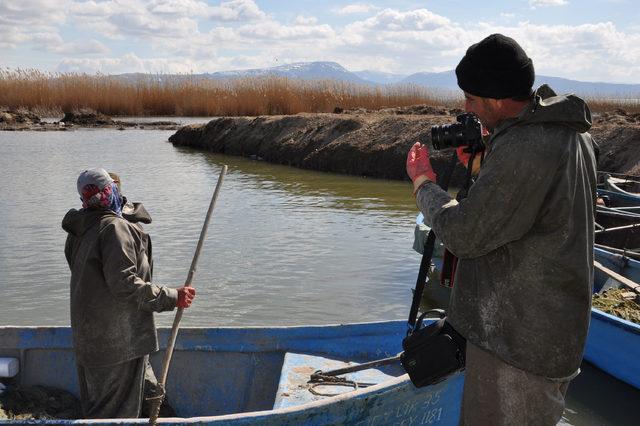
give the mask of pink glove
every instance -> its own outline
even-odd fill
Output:
[[[406,167],[407,173],[413,182],[414,190],[414,195],[422,184],[427,181],[436,182],[436,175],[431,166],[429,159],[429,155],[427,147],[419,142],[416,142],[409,151],[407,158]]]
[[[470,159],[471,154],[463,151],[468,147],[466,146],[461,146],[457,148],[456,147],[456,152],[458,159],[466,168]],[[483,137],[485,137],[489,135],[489,133],[487,129],[483,126],[481,126],[481,132]]]
[[[191,287],[184,286],[177,289],[178,293],[178,299],[176,307],[181,308],[188,308],[191,304],[194,298],[196,293],[195,288]]]

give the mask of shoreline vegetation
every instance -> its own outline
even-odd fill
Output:
[[[125,76],[95,75],[71,73],[47,73],[35,70],[0,69],[0,106],[10,109],[24,108],[41,116],[60,116],[64,113],[88,110],[112,116],[200,116],[213,117],[236,116],[283,115],[302,113],[326,113],[341,109],[363,108],[369,110],[424,105],[452,108],[461,108],[463,104],[462,94],[414,85],[398,85],[370,86],[334,80],[297,80],[276,76],[218,79],[187,75],[135,74]],[[622,108],[628,113],[640,113],[640,100],[616,99],[601,97],[586,98],[593,112],[600,113]]]
[[[70,111],[91,110],[111,116],[190,116],[199,117],[278,115],[296,114],[302,112],[332,112],[337,108],[347,109],[354,108],[376,109],[423,104],[462,107],[462,99],[417,86],[405,85],[375,87],[331,80],[303,81],[274,76],[217,80],[191,76],[137,75],[128,79],[117,76],[77,74],[50,74],[37,71],[14,71],[0,70],[0,106],[10,109],[24,108],[41,115],[58,115]]]

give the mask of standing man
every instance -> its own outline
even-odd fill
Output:
[[[594,208],[596,196],[596,165],[593,140],[587,132],[591,125],[590,111],[584,101],[573,95],[557,96],[546,84],[533,92],[534,72],[532,61],[515,40],[500,34],[493,34],[469,48],[456,69],[458,84],[464,92],[466,111],[475,113],[490,133],[486,155],[478,176],[467,197],[458,203],[436,185],[426,146],[415,143],[407,157],[407,171],[414,184],[414,193],[425,220],[448,249],[459,258],[450,304],[449,321],[467,340],[466,372],[460,423],[464,425],[487,424],[554,425],[561,419],[568,384],[578,374],[589,324],[593,273]]]
[[[188,308],[196,294],[192,287],[168,288],[151,284],[152,266],[150,238],[142,229],[122,217],[122,200],[116,184],[104,169],[90,169],[82,172],[77,181],[77,190],[81,197],[83,209],[79,210],[71,209],[63,219],[62,226],[68,235],[65,247],[65,253],[71,272],[71,321],[83,412],[85,418],[134,418],[139,416],[142,404],[145,373],[149,354],[159,350],[153,312],[172,310],[176,307]]]

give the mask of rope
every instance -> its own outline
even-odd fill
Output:
[[[339,393],[323,393],[316,390],[317,387],[324,386],[338,386],[353,387],[355,392],[359,388],[363,388],[374,385],[376,383],[370,383],[358,382],[339,377],[323,374],[321,370],[319,370],[312,374],[308,383],[313,385],[309,387],[309,391],[313,394],[319,396],[336,396],[341,394]]]
[[[358,382],[336,376],[340,375],[368,369],[379,366],[393,363],[399,361],[401,354],[395,355],[397,356],[372,361],[365,363],[328,371],[324,372],[320,369],[310,375],[310,380],[306,383],[313,384],[308,388],[312,394],[320,396],[335,396],[340,394],[331,394],[318,392],[315,388],[321,386],[343,386],[352,387],[356,390],[361,387],[363,388],[374,385],[375,383]]]

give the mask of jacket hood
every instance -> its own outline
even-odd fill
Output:
[[[142,223],[148,224],[152,222],[152,218],[142,203],[133,202],[133,203],[127,200],[124,196],[124,201],[122,211],[122,216],[130,222],[135,223],[141,222]]]
[[[81,210],[71,209],[65,215],[62,222],[62,228],[71,235],[78,237],[83,235],[87,230],[93,226],[104,216],[108,215],[117,216],[112,211],[108,210],[83,209]]]
[[[528,123],[556,123],[565,125],[581,133],[586,132],[591,128],[592,120],[590,109],[582,99],[572,94],[561,95],[557,95],[548,85],[544,84],[535,91],[534,100],[531,105],[520,118],[521,121]]]

